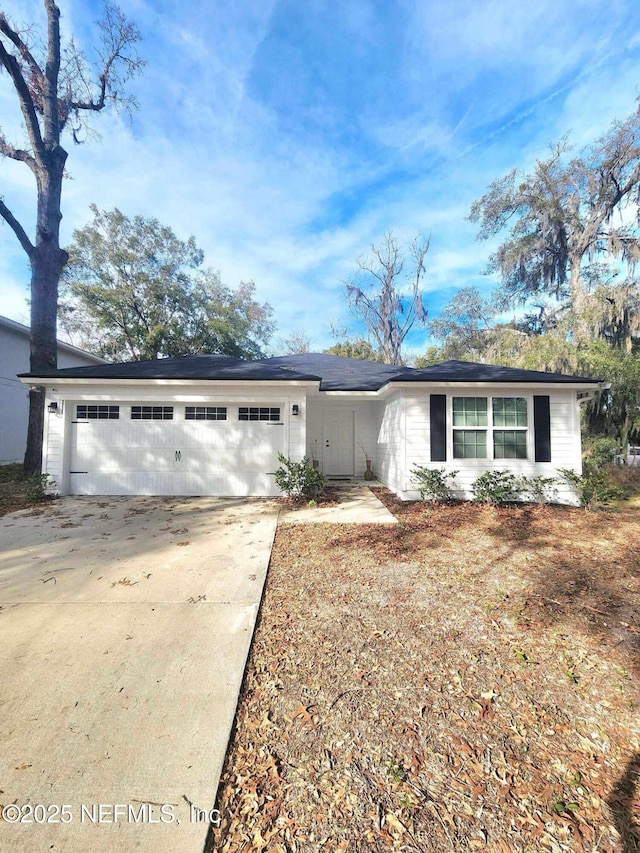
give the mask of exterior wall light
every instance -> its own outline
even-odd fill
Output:
[[[293,404],[292,407],[292,415],[294,416],[298,416],[299,414],[299,405],[297,404]]]
[[[57,413],[58,411],[58,403],[56,402],[50,402],[48,406],[48,412],[51,413]]]

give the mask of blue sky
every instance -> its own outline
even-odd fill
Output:
[[[102,114],[94,123],[103,140],[76,147],[68,139],[70,179],[64,190],[63,239],[90,219],[89,204],[157,217],[185,238],[192,233],[227,285],[254,278],[260,298],[274,306],[281,336],[304,329],[317,349],[331,344],[331,324],[345,326],[350,320],[343,293],[356,260],[390,228],[401,240],[431,234],[426,280],[430,312],[433,317],[459,287],[475,285],[490,291],[493,281],[482,275],[492,246],[476,241],[476,228],[465,220],[472,202],[511,167],[527,168],[566,132],[578,146],[602,134],[614,118],[625,118],[635,107],[640,84],[640,18],[634,0],[559,0],[531,3],[496,0],[417,2],[235,0],[229,3],[128,0],[121,8],[140,23],[147,68],[132,87],[141,105],[131,122],[122,116]],[[0,313],[23,321],[27,316],[28,266],[11,230],[0,227]],[[4,160],[0,164],[0,193],[30,229],[34,218],[34,194],[29,171]],[[60,0],[63,27],[88,51],[100,5],[82,0]],[[20,118],[6,77],[0,77],[0,123],[11,140],[20,140]],[[40,2],[1,3],[13,21],[44,20]],[[412,334],[409,351],[420,353],[427,345],[424,331]]]

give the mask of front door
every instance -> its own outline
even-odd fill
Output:
[[[323,473],[328,476],[352,476],[354,472],[354,410],[337,409],[333,410],[328,409],[324,411],[323,422]]]

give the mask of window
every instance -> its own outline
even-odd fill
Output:
[[[518,397],[453,397],[452,403],[453,457],[457,459],[486,459],[490,448],[494,459],[526,459],[528,440],[528,404],[526,398]],[[491,419],[487,416],[491,410]]]
[[[196,406],[185,406],[185,420],[192,420],[227,421],[227,407]]]
[[[173,420],[173,406],[155,406],[143,405],[141,406],[131,406],[131,419],[144,420]]]
[[[454,397],[452,401],[453,445],[453,457],[463,459],[482,459],[487,458],[487,397]]]
[[[525,398],[506,397],[502,398],[493,398],[493,425],[496,427],[527,427],[527,402]]]
[[[79,419],[119,419],[119,405],[76,405],[76,417]]]
[[[454,458],[487,458],[486,430],[464,430],[458,429],[454,431]]]
[[[494,458],[498,459],[503,458],[527,459],[527,437],[526,430],[522,430],[494,430],[493,438],[494,442]]]
[[[280,407],[267,407],[249,406],[247,407],[239,407],[239,412],[238,419],[241,421],[263,421],[280,422]]]
[[[528,423],[527,402],[526,398],[512,397],[493,398],[493,421],[494,429],[493,433],[494,459],[527,459],[527,429]],[[511,429],[495,429],[495,427],[511,427]]]
[[[453,425],[472,427],[487,426],[487,399],[480,397],[453,397]]]

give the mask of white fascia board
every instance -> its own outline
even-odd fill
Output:
[[[372,398],[379,397],[381,393],[381,390],[369,391],[363,391],[334,390],[322,391],[319,392],[320,397],[327,396],[332,396],[346,398],[350,398],[354,397],[361,398]]]
[[[556,383],[552,382],[544,383],[533,382],[525,383],[515,381],[507,382],[430,382],[425,381],[421,382],[389,382],[377,390],[370,391],[362,390],[318,390],[319,398],[332,397],[346,399],[356,398],[361,399],[382,398],[398,390],[416,390],[431,391],[441,389],[472,388],[472,389],[499,388],[505,387],[511,390],[524,390],[528,391],[543,390],[556,390],[599,391],[606,387],[606,383]]]
[[[78,378],[60,378],[56,379],[35,376],[19,378],[23,384],[31,386],[44,386],[50,389],[66,386],[81,386],[92,385],[96,387],[100,387],[105,385],[126,387],[141,386],[191,386],[228,388],[232,386],[247,387],[253,387],[258,390],[262,387],[317,387],[319,383],[315,380],[266,380],[262,381],[250,380],[196,379],[154,379]]]
[[[583,391],[592,389],[599,390],[603,388],[606,383],[593,382],[589,383],[553,382],[529,382],[507,381],[480,382],[476,381],[458,381],[456,382],[397,382],[389,383],[382,388],[379,393],[400,388],[404,389],[419,388],[431,390],[442,388],[507,388],[514,390],[520,389],[525,390],[572,390]]]

